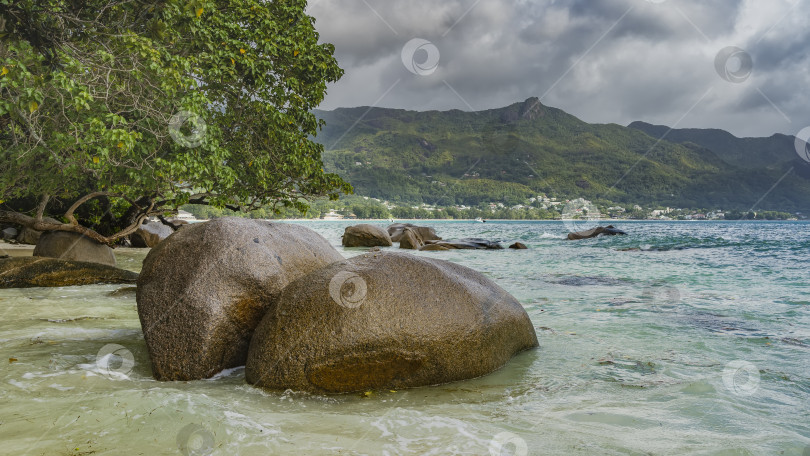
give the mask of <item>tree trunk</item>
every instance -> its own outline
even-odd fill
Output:
[[[79,233],[100,243],[112,246],[117,241],[135,232],[144,220],[151,215],[156,215],[162,212],[156,209],[154,201],[148,198],[138,199],[145,204],[136,203],[123,196],[106,192],[94,192],[79,199],[68,208],[64,216],[70,223],[55,223],[46,221],[43,217],[47,204],[50,199],[49,195],[43,195],[37,208],[36,217],[17,212],[0,210],[0,222],[21,225],[39,231],[65,231]],[[110,196],[124,198],[132,204],[129,211],[135,211],[125,218],[127,224],[122,226],[118,232],[109,236],[105,236],[92,229],[79,224],[74,215],[75,210],[82,204],[95,198]]]

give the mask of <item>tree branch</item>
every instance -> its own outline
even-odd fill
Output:
[[[50,199],[50,195],[46,194],[43,194],[39,203],[36,210],[36,221],[42,221],[45,209]]]
[[[169,226],[172,230],[177,231],[181,225],[176,225],[167,219],[162,215],[158,215],[158,219],[160,220],[162,224]]]
[[[142,213],[137,217],[135,222],[126,228],[119,232],[111,236],[105,238],[107,241],[104,243],[110,244],[121,238],[129,235],[133,233],[138,229],[145,219],[151,215],[160,213],[160,211],[154,211],[155,202],[151,202],[149,207],[146,211]]]
[[[123,197],[122,195],[110,193],[111,192],[94,192],[84,196],[72,204],[68,209],[64,215],[67,220],[73,225],[78,225],[78,222],[73,215],[76,209],[82,204],[97,197],[104,196]],[[130,204],[135,204],[130,201]]]
[[[108,244],[113,241],[104,236],[89,228],[79,225],[48,222],[43,220],[38,220],[34,217],[15,212],[7,211],[0,211],[0,222],[17,224],[39,231],[65,231],[78,233],[104,244]]]
[[[121,231],[110,236],[104,236],[90,228],[80,225],[73,214],[77,207],[83,203],[99,196],[111,196],[129,199],[123,196],[106,192],[94,192],[83,197],[72,205],[64,215],[71,223],[55,223],[13,211],[0,211],[0,222],[21,225],[39,231],[61,231],[74,232],[85,236],[103,244],[111,245],[116,241],[135,232],[145,219],[150,216],[160,214],[160,210],[155,210],[155,203],[151,200],[149,207],[144,210],[137,206],[141,211],[132,224]]]

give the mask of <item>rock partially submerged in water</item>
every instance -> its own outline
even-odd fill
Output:
[[[97,263],[64,260],[40,257],[27,257],[0,258],[0,288],[58,287],[110,283],[135,283],[138,278],[137,273]]]
[[[397,223],[389,226],[387,230],[390,235],[393,242],[399,242],[402,249],[420,250],[426,243],[433,241],[443,239],[438,236],[433,228],[420,226],[408,223]]]
[[[503,249],[503,246],[498,242],[480,238],[462,238],[464,239],[450,240],[428,241],[425,246],[419,249],[424,251],[437,250],[466,249],[483,249],[492,250]]]
[[[16,239],[18,243],[23,244],[32,245],[36,245],[40,238],[42,234],[42,232],[23,226],[19,234]],[[43,220],[50,223],[55,223],[57,224],[62,223],[60,221],[49,217],[44,217]]]
[[[129,237],[133,247],[142,248],[154,248],[162,241],[175,232],[174,230],[161,222],[156,222],[148,221],[142,225]]]
[[[418,250],[424,246],[424,242],[417,232],[409,227],[406,227],[402,232],[398,239],[400,244],[400,249],[405,249]]]
[[[606,227],[599,226],[589,230],[577,232],[572,232],[567,235],[568,240],[576,240],[587,239],[595,237],[602,235],[626,235],[627,233],[618,229],[611,225],[609,225]]]
[[[65,260],[90,262],[116,266],[115,255],[110,247],[78,233],[63,231],[48,231],[41,234],[33,251],[33,256],[55,258]]]
[[[438,236],[433,228],[429,227],[419,226],[409,223],[397,223],[389,226],[387,230],[393,242],[401,242],[401,237],[405,234],[405,230],[409,229],[424,243],[433,240],[441,240],[442,238]]]
[[[342,239],[342,245],[346,247],[363,247],[392,246],[392,241],[387,231],[378,226],[366,224],[357,225],[346,227]]]
[[[144,261],[137,292],[138,310],[155,377],[160,380],[187,380],[207,378],[224,369],[244,365],[252,333],[267,310],[274,305],[283,288],[291,281],[343,258],[325,239],[313,231],[300,225],[235,218],[223,218],[186,226],[151,250]]]
[[[250,346],[246,368],[246,378],[249,383],[275,390],[288,389],[335,393],[381,388],[399,388],[438,384],[481,376],[502,367],[515,353],[537,346],[538,342],[531,321],[520,303],[491,280],[476,271],[454,263],[406,254],[380,252],[361,255],[320,269],[287,285],[277,304],[269,310],[257,328]]]
[[[18,232],[16,228],[14,227],[7,227],[0,230],[0,239],[7,239],[9,240],[14,239],[18,236]]]
[[[520,242],[516,242],[512,244],[507,248],[514,249],[528,249],[528,247],[524,244]]]

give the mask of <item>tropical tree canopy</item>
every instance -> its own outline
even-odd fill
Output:
[[[0,201],[35,200],[28,213],[21,209],[0,211],[0,221],[19,223],[36,229],[77,231],[109,244],[133,232],[145,217],[165,213],[189,202],[239,210],[287,206],[305,209],[307,197],[328,196],[335,200],[340,193],[351,193],[351,187],[336,175],[324,172],[321,157],[323,147],[312,140],[321,126],[312,111],[325,96],[326,84],[340,79],[342,72],[333,56],[334,46],[319,42],[313,19],[305,13],[306,0],[275,2],[259,0],[0,0],[0,192]],[[113,229],[93,229],[102,207],[124,222]],[[42,219],[46,214],[61,215],[64,223],[54,224]],[[81,221],[73,214],[85,213]]]

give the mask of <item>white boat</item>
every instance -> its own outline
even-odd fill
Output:
[[[479,217],[475,219],[475,222],[484,223],[484,220],[480,217]]]

